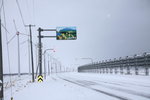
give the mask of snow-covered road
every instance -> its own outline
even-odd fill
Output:
[[[100,75],[94,74],[87,74],[81,73],[83,74],[72,74],[68,76],[67,74],[60,76],[59,77],[64,80],[78,85],[89,89],[94,91],[108,96],[113,97],[117,99],[126,100],[150,100],[150,77],[143,76],[139,76],[117,75],[104,74]]]
[[[47,78],[44,82],[40,83],[36,82],[34,83],[28,83],[25,87],[20,90],[14,92],[13,94],[14,100],[150,100],[150,76],[146,76],[126,75],[121,75],[101,74],[97,74],[77,73],[62,73],[58,74],[53,74],[47,77]],[[6,94],[8,95],[5,95],[5,100],[10,100],[10,95]],[[9,89],[5,91],[5,93],[9,93]],[[26,82],[24,78],[23,83]],[[18,83],[22,83],[20,79],[20,82]]]

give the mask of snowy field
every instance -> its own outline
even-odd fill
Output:
[[[13,76],[12,79],[12,95],[10,86],[9,77],[4,77],[4,100],[10,100],[11,95],[13,96],[14,100],[150,100],[150,76],[130,75],[116,75],[106,74],[102,74],[74,73],[59,73],[57,74],[53,74],[49,76],[47,76],[47,79],[43,81],[45,82],[39,83],[37,81],[34,83],[31,82],[31,76],[25,75],[20,78],[16,77],[18,76]]]

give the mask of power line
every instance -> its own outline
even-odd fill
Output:
[[[25,40],[19,44],[21,45],[27,42],[31,42],[28,40]],[[36,43],[32,42],[33,45],[36,46],[37,46]]]
[[[24,26],[25,26],[25,22],[23,16],[20,6],[18,0],[16,0],[17,6],[19,10],[20,15],[22,20],[23,26]],[[23,28],[25,28],[25,32],[27,33],[27,31],[25,27]]]
[[[24,33],[20,33],[20,35],[31,36],[29,35]]]
[[[2,3],[0,9],[0,16],[1,18],[1,13],[3,5],[4,5],[3,0],[2,1]]]
[[[19,44],[22,45],[26,43],[27,42],[29,41],[27,40],[24,41]]]
[[[13,37],[12,35],[12,38],[8,41],[7,42],[8,45],[16,36],[16,33]],[[19,34],[27,36],[30,36],[28,34],[20,33]],[[16,31],[17,33],[17,29],[14,19],[13,21],[15,26]],[[10,32],[6,29],[7,28],[2,25],[7,32]]]
[[[6,30],[8,34],[9,33],[10,35],[10,33],[7,29],[2,23],[1,25],[5,30],[5,32]]]
[[[25,24],[21,10],[21,8],[20,8],[18,0],[16,0],[17,5],[20,13],[23,25],[25,26]],[[30,72],[30,52],[29,54],[29,74]],[[27,32],[26,27],[25,29],[26,34]],[[28,51],[29,49],[29,42],[28,44]],[[28,38],[29,38],[29,37],[28,36]]]
[[[8,58],[8,62],[9,70],[10,78],[9,76],[11,85],[10,88],[11,86],[11,100],[13,98],[12,95],[12,84],[11,73],[10,60],[9,47],[8,43],[7,44],[7,48]],[[3,9],[4,19],[5,30],[6,36],[6,41],[8,42],[8,34],[6,34],[10,32],[6,31],[7,30],[6,25],[6,21],[5,12],[4,1],[2,0],[3,5]],[[2,26],[3,26],[3,25],[2,24]]]
[[[32,23],[36,24],[36,23],[35,20],[36,22],[35,15],[35,1],[33,0],[33,20],[34,22]]]
[[[10,40],[8,40],[8,36],[6,36],[7,43],[8,44],[15,38],[16,34],[13,36],[12,37]],[[7,29],[3,24],[1,24],[4,29],[5,29],[6,35],[7,35],[8,32],[10,35],[10,33]]]
[[[19,44],[22,45],[26,43],[27,42],[31,42],[27,40],[24,40],[24,41]],[[38,46],[33,42],[31,43],[35,46]]]
[[[15,28],[16,32],[18,32],[17,29],[15,22],[15,20],[13,20],[13,21]]]
[[[27,11],[29,19],[30,19],[30,23],[32,23],[32,19],[30,9],[28,2],[28,0],[26,0],[26,6],[28,11]]]
[[[17,34],[13,35],[11,39],[9,40],[8,41],[8,36],[5,37],[7,37],[6,40],[8,45],[15,37],[16,35]],[[5,30],[5,32],[10,34],[10,33],[7,29],[2,23],[1,25]],[[6,35],[7,35],[7,34],[6,33]]]
[[[7,41],[7,45],[8,44],[15,38],[16,34],[14,35],[13,35],[11,39]],[[5,30],[5,32],[6,30],[8,34],[9,33],[10,35],[10,33],[7,29],[2,23],[1,25]],[[29,36],[31,35],[29,35],[24,33],[20,33],[20,35]]]
[[[18,0],[16,0],[17,5],[19,10],[19,14],[20,13],[23,25],[25,26],[25,24],[22,13]]]
[[[16,33],[8,42],[7,40],[7,44],[8,44],[16,37]]]
[[[5,10],[4,5],[4,1],[2,0],[3,4],[3,11],[4,21],[4,25],[6,28],[6,21]],[[8,38],[6,30],[5,29],[6,35],[6,40],[8,40]]]

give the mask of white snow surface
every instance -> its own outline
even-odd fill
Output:
[[[46,77],[48,78],[41,83],[37,82],[37,79],[33,84],[31,81],[31,77],[33,76],[25,75],[24,75],[19,78],[17,76],[13,76],[12,79],[12,95],[10,86],[9,77],[4,77],[4,100],[10,100],[11,96],[12,96],[14,100],[150,100],[150,76],[130,75],[121,75],[107,74],[79,73],[73,72],[71,73],[62,73],[52,74]]]

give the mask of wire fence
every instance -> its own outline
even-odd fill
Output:
[[[127,56],[123,58],[121,57],[118,59],[116,59],[116,58],[112,60],[113,59],[103,61],[90,64],[83,65],[78,67],[78,72],[94,73],[107,74],[105,73],[109,74],[107,73],[114,74],[125,74],[132,75],[130,74],[141,75],[149,75],[150,65],[150,54],[148,53],[144,53],[140,55],[129,56],[131,57]]]

